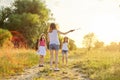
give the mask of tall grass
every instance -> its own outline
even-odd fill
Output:
[[[33,50],[19,49],[9,49],[5,48],[7,49],[0,49],[0,79],[2,77],[6,77],[11,75],[15,75],[14,74],[22,72],[24,69],[32,66],[38,63],[39,59],[38,61],[39,57],[35,54],[37,53]]]
[[[83,69],[80,69],[80,72],[82,72],[88,75],[89,78],[91,78],[91,80],[120,80],[120,52],[116,51],[111,51],[97,50],[93,50],[87,53],[82,52],[78,52],[77,56],[79,56],[79,60],[76,62],[74,67],[78,67]]]
[[[74,66],[75,67],[78,68],[80,73],[84,73],[88,75],[88,77],[92,80],[119,80],[120,78],[120,52],[118,51],[114,51],[96,50],[91,50],[91,51],[86,53],[83,49],[77,49],[79,50],[71,51],[70,51],[68,59],[68,65],[66,69],[68,69],[68,72],[72,70]],[[14,74],[22,72],[25,68],[28,68],[36,64],[38,64],[39,58],[39,57],[34,50],[18,49],[0,49],[0,77],[5,77],[10,75],[14,75]],[[45,76],[45,78],[41,77],[41,78],[37,80],[41,80],[45,79],[46,80],[46,74],[48,75],[48,77],[52,75],[52,79],[54,76],[56,79],[59,75],[60,76],[62,77],[59,79],[61,79],[65,76],[61,76],[61,74],[62,73],[56,74],[55,72],[53,77],[53,74],[54,73],[49,72],[49,64],[47,64],[47,68],[46,66],[45,69],[47,71],[42,72],[42,76]],[[59,66],[61,69],[61,71],[64,71],[64,67],[63,66],[61,60],[61,54],[59,54]],[[46,57],[45,55],[45,63],[47,63],[49,62],[49,55],[48,53]],[[71,77],[74,78],[75,76]],[[45,74],[43,74],[43,73],[47,73]],[[67,75],[70,76],[72,75]]]

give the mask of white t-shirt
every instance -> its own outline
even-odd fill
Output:
[[[53,44],[60,45],[59,38],[58,39],[58,34],[57,30],[53,30],[53,31],[48,33],[50,42],[49,44]]]
[[[62,44],[62,50],[68,50],[68,42],[67,44],[66,42]]]

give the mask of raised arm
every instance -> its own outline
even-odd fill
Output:
[[[70,30],[66,32],[62,32],[58,30],[57,29],[58,33],[59,33],[64,35],[74,31],[75,30]]]

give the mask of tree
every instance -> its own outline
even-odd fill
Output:
[[[104,46],[104,42],[96,41],[94,45],[95,49],[98,49],[103,47]]]
[[[5,22],[11,13],[12,12],[10,8],[6,8],[2,7],[0,10],[0,27],[3,28]]]
[[[69,40],[69,49],[71,50],[75,50],[77,48],[74,42],[74,40],[70,39]]]
[[[12,30],[17,31],[21,33],[22,33],[22,34],[26,39],[28,43],[28,44],[32,44],[29,46],[33,46],[35,45],[30,43],[34,43],[39,35],[40,34],[38,30],[40,30],[41,29],[39,25],[39,16],[38,15],[29,13],[30,14],[24,13],[20,15],[17,14],[13,15],[12,14],[9,18],[10,23],[7,24],[8,28],[6,29],[9,29],[11,31]]]
[[[93,46],[94,48],[94,43],[96,42],[96,38],[94,33],[88,33],[88,34],[84,36],[83,43],[83,45],[86,49],[87,47],[88,52]]]
[[[11,13],[13,14],[11,14],[7,17],[7,21],[3,23],[5,24],[3,28],[14,31],[18,31],[19,32],[24,36],[27,41],[27,42],[30,47],[34,47],[35,43],[37,39],[43,31],[44,32],[46,33],[47,31],[48,26],[47,21],[51,18],[49,17],[50,13],[50,10],[46,7],[45,2],[44,2],[41,0],[15,0],[15,2],[13,4],[13,8],[11,9],[14,9],[10,11],[12,11]]]
[[[120,48],[119,43],[115,42],[111,42],[110,44],[106,46],[106,50],[113,51],[119,51]]]

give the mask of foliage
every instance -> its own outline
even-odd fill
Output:
[[[83,41],[83,45],[86,49],[87,47],[88,52],[93,46],[94,48],[95,41],[96,43],[96,38],[94,33],[89,33],[85,35]]]
[[[0,47],[2,47],[5,42],[10,41],[10,40],[12,37],[11,33],[7,30],[1,29],[0,30]]]
[[[12,38],[11,42],[13,43],[15,49],[16,48],[27,48],[27,46],[26,41],[22,34],[16,31],[10,31],[13,37]]]
[[[73,40],[71,39],[69,39],[69,49],[72,50],[76,50],[77,48]]]
[[[104,42],[96,41],[94,45],[94,48],[99,49],[99,48],[103,48],[104,46]]]
[[[9,30],[15,30],[20,32],[20,34],[21,32],[24,37],[25,35],[25,37],[28,42],[28,44],[35,43],[36,39],[39,34],[39,31],[38,31],[40,27],[39,24],[39,16],[35,14],[27,13],[29,14],[26,13],[21,14],[23,15],[14,14],[16,15],[11,15],[9,19],[10,24],[6,25],[8,26],[12,26],[7,28],[9,28]]]
[[[6,8],[2,7],[0,10],[0,24],[2,28],[5,26],[5,23],[7,19],[9,16],[9,14],[10,16],[12,12],[11,8]]]
[[[112,52],[116,51],[119,51],[120,53],[120,41],[119,43],[115,42],[112,42],[104,48],[106,49],[104,50],[109,51],[114,51]]]
[[[46,34],[48,26],[47,21],[50,19],[49,14],[50,16],[50,11],[46,6],[44,1],[40,0],[15,0],[12,6],[13,6],[12,10],[11,11],[12,15],[11,13],[9,16],[8,15],[6,19],[8,19],[3,23],[5,24],[3,28],[20,32],[26,39],[28,44],[30,47],[34,47],[36,41],[39,36],[42,32],[45,32]],[[7,14],[9,13],[4,13]],[[10,9],[9,7],[8,9]]]

